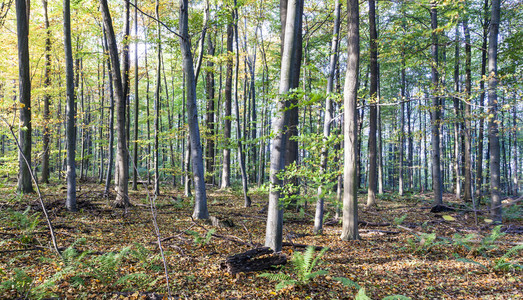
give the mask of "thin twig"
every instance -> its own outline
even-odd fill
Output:
[[[37,181],[32,171],[32,169],[27,159],[22,151],[19,141],[15,134],[14,135],[13,126],[6,121],[3,117],[0,117],[1,120],[7,125],[9,129],[11,134],[15,140],[17,146],[22,157],[23,158],[33,182],[35,184],[39,202],[41,206],[48,225],[51,237],[52,242],[54,249],[61,258],[63,258],[61,253],[57,245],[56,239],[51,221],[48,215],[48,213],[43,201],[43,198]]]

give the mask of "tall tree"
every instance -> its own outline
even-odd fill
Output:
[[[18,49],[19,77],[19,92],[20,114],[20,123],[19,138],[21,150],[19,153],[19,164],[18,191],[22,193],[33,193],[31,173],[32,132],[31,115],[31,83],[28,39],[29,35],[29,30],[28,9],[26,5],[26,0],[16,0],[16,11],[17,27]]]
[[[234,25],[234,34],[236,47],[235,84],[235,101],[236,127],[236,132],[238,143],[238,156],[240,168],[242,184],[242,188],[244,196],[244,207],[251,207],[251,200],[248,194],[248,186],[246,170],[245,158],[245,154],[243,150],[242,132],[240,122],[240,117],[238,97],[239,91],[238,92],[239,72],[239,54],[238,21],[238,16],[237,1],[235,0],[234,3],[235,8],[233,13]],[[244,97],[248,97],[245,94]],[[245,133],[246,131],[245,127],[244,125]]]
[[[358,0],[347,0],[348,23],[348,53],[347,68],[344,87],[344,180],[343,203],[343,221],[341,239],[345,241],[359,239],[358,226],[358,209],[357,192],[358,190],[356,156],[357,156],[357,117],[359,56],[360,49],[359,26],[359,4]]]
[[[162,63],[161,32],[161,28],[159,12],[159,0],[156,0],[155,5],[155,11],[157,20],[157,66],[156,79],[154,107],[155,114],[154,123],[154,149],[153,153],[154,159],[154,175],[155,182],[154,186],[155,196],[160,194],[159,162],[159,145],[160,123],[160,107],[161,103],[160,99],[161,95],[161,67]]]
[[[329,72],[327,80],[327,84],[325,110],[325,114],[323,126],[323,143],[321,157],[320,173],[324,175],[327,169],[328,151],[328,146],[327,141],[330,135],[331,128],[331,124],[333,120],[334,84],[334,80],[338,56],[339,32],[340,26],[340,17],[341,5],[339,0],[335,0],[333,33],[331,43],[331,49],[329,65]],[[321,233],[323,228],[324,202],[324,189],[321,184],[318,188],[318,199],[316,205],[315,218],[313,232],[316,234]]]
[[[369,19],[370,41],[370,97],[369,102],[370,106],[369,117],[368,155],[369,162],[368,179],[368,189],[367,208],[376,205],[377,180],[377,131],[378,109],[377,105],[379,101],[378,94],[378,73],[377,54],[378,56],[377,43],[376,16],[375,9],[375,0],[369,0]]]
[[[204,176],[204,170],[202,150],[199,131],[196,88],[196,84],[188,26],[188,0],[180,0],[180,21],[179,19],[181,49],[183,60],[183,68],[186,78],[187,102],[187,110],[190,140],[191,155],[193,174],[195,193],[195,204],[193,217],[197,219],[207,219],[209,215],[207,207],[207,203]]]
[[[471,140],[472,140],[471,133],[471,107],[470,103],[471,99],[472,82],[471,67],[472,64],[471,59],[471,41],[470,32],[468,24],[468,16],[465,16],[463,23],[463,27],[465,38],[465,92],[466,100],[464,104],[464,129],[463,127],[464,135],[464,162],[465,160],[464,169],[464,195],[463,197],[465,201],[471,201],[472,197],[472,177]]]
[[[224,127],[223,129],[224,139],[222,171],[221,188],[226,188],[230,186],[230,169],[231,161],[230,154],[231,122],[232,100],[232,87],[233,65],[233,57],[232,55],[234,34],[233,13],[231,8],[231,15],[227,25],[227,40],[226,45],[227,54],[226,77],[224,96],[225,96],[224,103],[225,109],[223,117],[224,121]]]
[[[116,198],[113,204],[116,207],[125,207],[129,206],[128,189],[128,166],[128,152],[126,140],[126,107],[119,61],[117,45],[111,17],[108,5],[107,0],[100,0],[102,15],[107,37],[108,47],[112,70],[113,86],[115,93],[115,106],[117,118],[116,126],[117,138],[116,165],[115,169],[116,177],[115,184]]]
[[[432,106],[431,110],[432,128],[432,178],[434,195],[433,206],[442,205],[442,182],[440,158],[440,148],[441,108],[440,97],[438,96],[439,90],[439,73],[438,69],[439,65],[438,50],[438,31],[437,5],[434,1],[431,4],[430,14],[431,18],[432,38],[431,50],[432,58],[431,76],[432,86]]]
[[[46,91],[43,98],[44,104],[43,119],[44,117],[43,134],[43,146],[42,169],[42,173],[41,177],[42,182],[47,183],[49,182],[49,170],[50,136],[50,118],[49,114],[50,98],[50,92]],[[47,4],[47,0],[42,0],[42,3],[44,15],[44,23],[46,32],[45,43],[45,54],[44,87],[48,89],[51,85],[51,34],[48,13]]]
[[[282,203],[280,201],[280,191],[282,183],[278,176],[280,171],[284,169],[285,165],[285,159],[286,147],[284,135],[285,127],[288,123],[288,114],[286,111],[286,99],[291,88],[292,72],[296,55],[295,49],[297,41],[296,35],[298,15],[301,10],[300,4],[304,3],[299,0],[290,0],[286,8],[285,36],[284,40],[280,72],[279,97],[276,107],[276,112],[272,121],[272,136],[270,160],[270,173],[269,177],[270,183],[269,203],[266,230],[265,246],[269,247],[277,252],[281,251],[282,243],[283,213]]]
[[[134,7],[135,5],[134,14],[134,30],[135,40],[134,67],[135,71],[134,86],[135,95],[134,96],[134,132],[133,159],[133,167],[132,165],[133,173],[133,184],[132,189],[137,191],[138,171],[138,133],[139,128],[138,124],[139,116],[139,79],[138,56],[138,49],[139,45],[138,36],[138,19],[137,8],[138,0],[135,0]]]
[[[63,12],[64,16],[64,45],[66,69],[66,92],[67,96],[66,105],[66,126],[67,148],[67,191],[66,208],[71,211],[77,211],[76,198],[76,166],[75,161],[76,139],[76,112],[74,84],[74,77],[73,62],[71,38],[70,0],[64,0],[64,8]]]
[[[214,184],[215,148],[216,131],[215,126],[215,87],[214,64],[213,60],[209,59],[207,62],[207,69],[205,86],[206,86],[207,105],[206,110],[206,126],[209,132],[206,147],[206,170],[210,183]],[[211,32],[208,36],[208,41],[207,54],[211,57],[215,55],[215,48]]]
[[[489,71],[488,81],[489,116],[490,116],[488,128],[489,142],[490,179],[491,205],[491,215],[494,222],[501,223],[502,219],[500,175],[500,147],[499,143],[498,118],[497,114],[498,110],[497,87],[498,83],[497,58],[498,44],[498,35],[500,19],[500,0],[492,0],[491,9],[491,14],[488,53],[488,73]]]

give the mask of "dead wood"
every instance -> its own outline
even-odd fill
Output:
[[[278,266],[286,264],[287,258],[283,253],[274,253],[274,251],[268,247],[262,247],[253,249],[234,255],[228,257],[225,261],[221,263],[221,268],[226,269],[228,273],[233,274],[251,272],[274,269]]]

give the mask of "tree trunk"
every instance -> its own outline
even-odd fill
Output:
[[[188,26],[188,0],[180,0],[180,21],[179,23],[181,36],[180,41],[183,60],[183,67],[187,82],[187,109],[190,140],[193,175],[195,191],[195,205],[193,214],[193,218],[198,219],[207,219],[209,215],[207,207],[207,203],[204,176],[204,170],[203,159],[198,120],[198,115],[196,93],[196,84],[191,49]]]
[[[272,138],[270,160],[270,173],[269,177],[271,185],[269,197],[269,203],[266,230],[265,246],[269,247],[276,252],[281,251],[282,245],[283,209],[280,199],[280,190],[282,186],[282,182],[278,177],[278,173],[285,168],[285,161],[286,145],[284,136],[285,127],[288,123],[288,114],[286,111],[286,97],[291,87],[293,64],[296,58],[295,53],[295,49],[297,41],[295,31],[298,29],[296,23],[300,9],[301,0],[291,0],[286,7],[285,37],[283,46],[281,68],[280,73],[279,96],[276,107],[276,112],[273,118],[272,125]]]
[[[115,105],[117,117],[116,128],[117,136],[116,169],[117,179],[115,183],[116,198],[113,204],[116,207],[125,207],[129,206],[128,189],[128,155],[126,139],[126,108],[125,97],[123,89],[117,45],[107,0],[100,0],[102,14],[107,36],[109,54],[112,64],[113,86],[116,94]]]
[[[19,74],[20,129],[19,132],[19,139],[21,150],[19,153],[19,173],[17,190],[21,193],[33,193],[31,173],[32,135],[31,112],[31,83],[28,39],[29,35],[29,29],[28,8],[26,5],[26,0],[16,0],[16,12],[17,26],[18,48]]]
[[[481,61],[480,100],[480,114],[483,110],[482,106],[485,104],[485,82],[487,59],[487,45],[489,24],[488,9],[489,0],[485,0],[483,8],[484,17],[483,22],[483,41],[481,49]],[[479,126],[477,150],[476,175],[476,196],[481,197],[483,189],[483,154],[484,148],[483,144],[484,136],[484,118],[482,115],[479,120]]]
[[[345,241],[359,239],[358,226],[358,213],[357,190],[358,190],[356,157],[357,147],[357,103],[358,79],[360,42],[359,35],[359,2],[356,0],[347,0],[348,22],[348,52],[347,67],[344,91],[344,180],[343,205],[343,221],[341,239]]]
[[[114,107],[114,98],[113,81],[112,68],[109,57],[107,57],[108,75],[109,82],[108,80],[110,101],[109,110],[109,123],[108,127],[109,137],[108,145],[109,149],[107,171],[106,178],[104,195],[109,195],[110,184],[112,176],[112,172],[114,160]],[[108,51],[107,39],[104,25],[104,51]]]
[[[136,191],[137,190],[138,172],[138,137],[139,105],[139,79],[138,56],[138,48],[139,44],[138,39],[138,26],[137,3],[138,0],[135,0],[134,19],[135,24],[134,33],[136,41],[135,42],[134,65],[135,72],[134,85],[135,94],[134,97],[134,127],[133,134],[134,132],[133,153],[133,163],[132,167],[133,171],[133,182],[132,189]]]
[[[64,0],[64,44],[66,67],[66,89],[67,93],[66,108],[66,116],[67,156],[67,191],[66,208],[70,211],[77,211],[76,198],[76,170],[75,159],[76,137],[76,111],[74,85],[74,80],[73,61],[71,41],[70,0]]]
[[[430,12],[431,16],[432,38],[432,43],[431,47],[432,57],[431,77],[432,83],[432,113],[431,111],[432,121],[432,178],[434,195],[433,206],[442,205],[442,182],[441,169],[440,152],[441,154],[440,145],[440,129],[441,125],[440,114],[441,107],[440,99],[438,95],[439,91],[438,56],[438,36],[436,31],[438,27],[437,20],[437,10],[435,2],[431,2],[431,8]]]
[[[369,167],[368,174],[368,189],[367,208],[376,205],[377,179],[377,118],[378,120],[377,111],[377,104],[379,100],[377,92],[378,80],[377,49],[377,34],[375,18],[375,0],[369,0],[369,19],[370,41],[370,87],[369,94],[370,92],[369,106],[370,104],[369,119],[368,150]]]
[[[242,184],[242,188],[244,196],[244,207],[251,207],[251,200],[248,194],[248,186],[246,170],[245,158],[245,154],[243,150],[242,133],[240,122],[240,118],[238,98],[239,67],[239,50],[238,27],[238,11],[239,10],[235,9],[234,14],[234,34],[236,45],[236,61],[235,74],[235,105],[236,123],[238,146],[238,154],[241,176]],[[236,0],[234,1],[235,7],[237,6]],[[243,96],[246,97],[246,95]]]
[[[465,38],[465,88],[466,101],[464,104],[464,118],[463,122],[464,138],[464,184],[463,188],[464,192],[464,201],[472,201],[472,176],[471,172],[472,168],[471,151],[471,105],[470,107],[472,85],[471,68],[471,41],[467,16],[463,22],[463,27]]]
[[[50,130],[49,128],[50,124],[49,108],[50,102],[50,93],[46,91],[43,98],[44,103],[43,120],[44,118],[43,131],[43,146],[42,169],[42,173],[41,175],[43,183],[49,183],[49,162]],[[51,79],[50,75],[51,71],[51,33],[49,23],[47,4],[47,0],[43,0],[42,2],[44,13],[44,20],[46,33],[45,44],[45,60],[44,83],[44,88],[49,88],[51,85]]]
[[[455,95],[453,99],[455,117],[454,128],[454,167],[455,193],[456,199],[459,199],[461,195],[461,182],[460,165],[461,167],[460,158],[460,143],[459,143],[461,135],[460,130],[462,119],[459,96],[460,90],[460,85],[459,78],[460,72],[459,57],[460,53],[459,48],[459,41],[460,37],[459,30],[459,26],[457,23],[455,28],[456,38],[455,44],[454,63],[454,91]]]
[[[160,195],[160,189],[159,166],[159,139],[160,107],[161,103],[160,99],[161,87],[161,63],[162,65],[161,56],[161,25],[159,21],[157,23],[157,68],[156,79],[155,96],[154,109],[155,113],[154,130],[154,172],[155,176],[154,177],[155,181],[154,188],[156,196]],[[159,0],[156,0],[155,11],[157,20],[159,20],[159,4]]]
[[[214,64],[211,58],[207,62],[206,84],[207,106],[206,126],[208,131],[208,135],[206,147],[206,162],[207,182],[214,184],[215,148],[216,131],[215,126],[215,87]],[[215,53],[215,47],[210,33],[208,36],[208,47],[207,52],[209,56],[214,57]]]
[[[338,0],[335,0],[334,15],[334,24],[331,45],[329,68],[329,72],[327,80],[326,100],[325,109],[325,114],[323,126],[323,143],[321,155],[320,177],[327,172],[328,146],[327,141],[330,135],[331,125],[333,117],[333,104],[334,76],[336,71],[336,67],[338,54],[338,46],[340,22],[340,15],[341,5]],[[322,182],[318,188],[318,200],[317,198],[313,232],[316,234],[322,233],[323,226],[324,206],[324,186],[327,182]]]
[[[223,189],[230,186],[230,167],[231,161],[230,156],[231,152],[230,145],[231,133],[232,89],[233,61],[232,57],[234,32],[232,20],[227,25],[227,64],[226,71],[225,94],[225,109],[223,118],[224,120],[224,126],[223,131],[224,135],[223,160],[222,173],[221,188]]]
[[[489,120],[489,136],[490,154],[489,158],[490,164],[490,177],[491,199],[491,214],[492,218],[495,223],[501,223],[502,219],[502,214],[500,188],[500,151],[498,125],[498,119],[497,115],[498,111],[497,86],[498,82],[497,63],[498,40],[498,36],[500,17],[500,0],[492,0],[488,53],[488,66],[489,76],[488,85],[489,115],[492,116]]]

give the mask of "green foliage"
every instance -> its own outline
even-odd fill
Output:
[[[144,288],[150,286],[154,286],[160,278],[155,279],[151,278],[151,276],[144,273],[133,273],[124,276],[118,279],[116,282],[117,285],[122,285],[124,291],[129,291],[134,290],[138,287],[140,288]]]
[[[8,291],[12,290],[16,291],[19,296],[25,298],[30,294],[30,290],[33,282],[33,278],[27,274],[25,270],[18,268],[14,268],[14,276],[10,279],[1,283],[0,286],[0,292],[4,293]]]
[[[406,215],[401,215],[403,216],[399,217],[394,218],[393,224],[397,225],[401,225],[403,223],[407,216],[407,214],[404,214]]]
[[[38,213],[30,214],[31,207],[29,205],[23,212],[15,211],[8,211],[7,215],[9,220],[10,225],[22,231],[22,235],[16,238],[20,243],[27,244],[35,242],[33,235],[34,231],[38,226],[40,222],[40,217]]]
[[[353,287],[357,289],[361,289],[361,287],[355,282],[350,279],[349,279],[345,277],[334,277],[333,280],[338,281],[344,285],[345,286],[349,287]]]
[[[407,241],[410,248],[412,252],[417,253],[426,253],[430,251],[435,245],[439,244],[436,240],[436,234],[434,233],[423,233],[420,235],[414,235],[416,239],[411,239],[410,237]]]
[[[515,246],[510,249],[502,256],[496,259],[490,259],[488,264],[486,265],[472,259],[464,257],[460,257],[458,254],[454,254],[457,261],[468,263],[480,266],[486,271],[493,270],[504,271],[523,270],[523,263],[520,261],[512,261],[511,258],[523,250],[523,243]],[[492,238],[493,234],[495,236],[499,234],[498,232],[493,230],[492,234],[485,238]]]
[[[308,284],[310,280],[318,276],[326,275],[328,272],[324,270],[313,271],[313,269],[321,263],[320,259],[329,248],[324,248],[315,256],[315,246],[308,246],[304,254],[298,252],[294,252],[291,262],[293,266],[292,269],[294,272],[293,276],[282,273],[281,272],[276,274],[272,273],[264,273],[257,276],[260,277],[264,277],[270,280],[278,282],[275,288],[277,291],[289,286],[302,285]]]
[[[117,253],[113,252],[106,253],[95,258],[91,260],[91,261],[88,265],[90,271],[88,274],[98,280],[105,285],[109,285],[114,279],[118,277],[119,270],[123,259],[129,254],[131,247],[126,247]]]
[[[162,266],[158,264],[160,257],[158,254],[153,254],[153,252],[142,245],[138,243],[134,243],[134,248],[130,250],[130,255],[138,261],[138,265],[146,269],[149,269],[154,271],[158,271],[162,270]]]
[[[201,234],[195,231],[189,230],[188,230],[185,232],[193,236],[193,240],[195,244],[199,244],[199,245],[203,246],[207,245],[210,241],[215,231],[215,229],[210,229],[204,236],[200,235]]]

